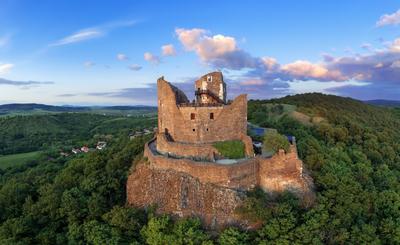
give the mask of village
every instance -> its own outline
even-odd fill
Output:
[[[107,142],[105,141],[98,141],[94,147],[90,147],[86,144],[80,147],[76,147],[72,148],[69,152],[67,151],[60,151],[60,156],[67,157],[73,154],[75,155],[84,153],[83,154],[96,151],[103,150],[107,147]],[[151,133],[156,132],[157,128],[156,127],[152,129],[150,129],[146,128],[142,130],[131,131],[128,135],[129,139],[132,140],[138,137],[153,134]]]

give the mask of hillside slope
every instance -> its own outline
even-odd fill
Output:
[[[29,166],[0,170],[0,244],[203,244],[262,244],[400,244],[400,119],[392,109],[371,106],[351,99],[319,94],[304,94],[273,100],[249,101],[249,121],[276,128],[279,132],[296,136],[299,153],[315,182],[317,199],[313,207],[303,207],[296,198],[286,193],[277,196],[273,199],[260,190],[244,193],[247,197],[243,206],[237,210],[238,214],[260,221],[260,229],[249,231],[232,227],[211,236],[201,226],[198,219],[176,220],[169,217],[155,215],[154,209],[138,210],[126,206],[126,177],[136,168],[134,163],[140,160],[144,142],[150,137],[130,140],[125,136],[118,140],[112,139],[107,149],[67,159],[59,156],[47,157]],[[292,105],[298,112],[311,117],[316,115],[326,118],[319,123],[305,124],[290,116],[281,104]],[[113,121],[108,120],[107,125],[113,125]],[[163,187],[158,184],[155,189]]]
[[[50,146],[72,146],[82,141],[86,141],[90,139],[96,134],[111,134],[124,133],[127,135],[130,130],[139,130],[148,126],[150,128],[154,126],[156,119],[145,117],[129,117],[105,116],[97,114],[77,113],[62,113],[58,114],[37,115],[25,116],[17,116],[0,118],[0,155],[19,153],[41,150]]]
[[[272,220],[267,221],[263,230],[275,230],[280,235],[272,237],[267,233],[263,233],[269,242],[288,241],[286,237],[307,243],[321,242],[331,244],[354,243],[387,243],[395,244],[400,243],[400,120],[395,110],[369,105],[353,99],[335,96],[312,93],[284,97],[279,99],[250,101],[248,119],[254,123],[264,124],[263,126],[276,128],[282,133],[296,136],[299,154],[314,179],[318,196],[316,206],[305,213],[293,210],[288,214],[282,215],[278,213],[274,215]],[[319,116],[326,119],[320,123],[307,125],[287,115],[277,118],[266,113],[261,117],[266,104],[288,104],[296,106],[296,111],[311,117]],[[290,222],[292,228],[274,229],[275,222],[283,222],[288,216],[295,219]],[[247,210],[248,214],[261,215],[267,211],[255,209],[259,211]],[[252,207],[259,205],[266,207],[258,202],[253,202]],[[268,211],[265,218],[272,218]],[[305,236],[299,240],[300,236]]]

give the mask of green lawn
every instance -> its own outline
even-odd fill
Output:
[[[41,151],[36,151],[34,152],[24,153],[1,156],[0,157],[0,169],[4,169],[11,166],[16,166],[25,164],[31,160],[33,160],[37,158],[40,155]]]
[[[244,158],[245,156],[245,147],[243,142],[239,140],[232,140],[230,141],[223,141],[214,143],[213,145],[219,152],[224,157],[230,159],[235,159]]]

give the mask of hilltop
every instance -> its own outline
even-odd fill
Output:
[[[0,170],[0,243],[37,243],[41,244],[74,243],[99,243],[103,244],[118,243],[154,244],[158,241],[166,241],[171,244],[183,244],[193,240],[195,245],[204,242],[220,244],[293,244],[395,244],[400,242],[400,143],[400,118],[394,109],[374,106],[353,99],[321,94],[302,94],[271,100],[248,101],[248,120],[260,126],[275,128],[281,133],[296,136],[299,155],[314,181],[317,200],[312,207],[301,206],[299,200],[287,193],[272,198],[257,190],[245,193],[247,197],[245,205],[237,210],[239,214],[251,219],[260,221],[260,227],[255,230],[242,230],[232,227],[217,233],[210,233],[202,227],[200,221],[195,218],[176,221],[168,216],[157,216],[153,209],[144,210],[126,207],[126,194],[125,187],[128,174],[135,170],[136,163],[147,160],[142,158],[143,145],[150,137],[140,137],[130,140],[126,137],[113,139],[106,150],[68,159],[57,156],[43,157],[26,166]],[[310,118],[321,117],[323,121],[305,123],[290,114],[294,111]],[[0,129],[2,135],[7,129]],[[67,114],[73,117],[79,114]]]

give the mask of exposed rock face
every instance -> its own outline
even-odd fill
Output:
[[[171,170],[160,170],[152,169],[149,164],[140,163],[137,167],[134,173],[129,176],[127,186],[127,191],[128,203],[134,204],[138,207],[147,207],[153,204],[157,204],[157,212],[173,214],[182,217],[193,216],[200,217],[205,225],[209,228],[214,229],[218,229],[231,224],[247,226],[247,221],[241,220],[235,212],[235,210],[242,202],[245,196],[243,192],[234,189],[223,187],[208,183],[202,183],[196,178],[184,173]]]

